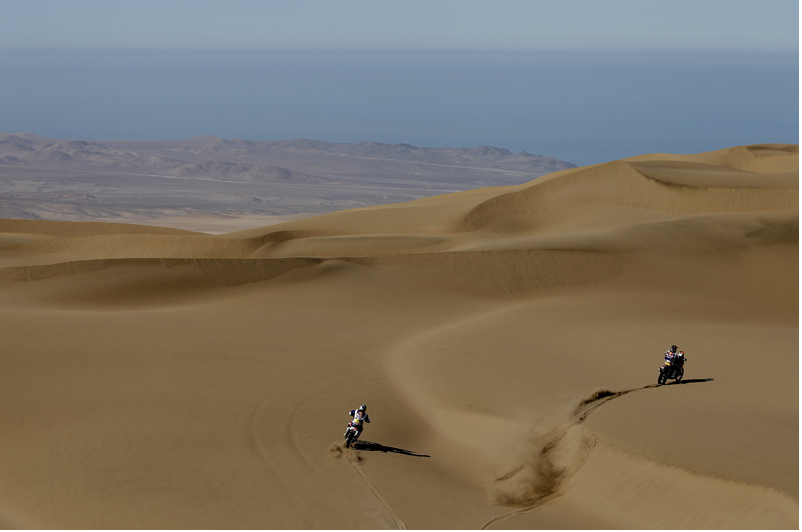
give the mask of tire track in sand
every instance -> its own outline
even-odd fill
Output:
[[[269,394],[257,403],[251,414],[248,425],[249,439],[250,446],[258,455],[263,466],[278,479],[285,478],[274,463],[269,458],[270,454],[263,441],[257,433],[260,415],[272,405],[279,403],[283,400],[283,394]],[[347,459],[349,463],[358,473],[379,502],[385,509],[399,530],[407,530],[406,526],[372,483],[371,483],[357,463],[360,459],[355,450],[350,454],[339,444],[333,444],[332,450],[336,449]],[[298,407],[293,408],[276,408],[272,410],[284,413],[285,419],[281,426],[290,426],[290,421]],[[352,376],[348,374],[334,378],[335,381],[349,382]],[[313,380],[304,384],[309,384],[317,381]],[[317,394],[313,397],[317,397],[322,394]]]
[[[378,500],[384,507],[395,523],[398,530],[407,530],[406,526],[400,518],[392,509],[390,506],[375,487],[368,479],[358,464],[358,457],[355,451],[353,455],[345,455],[349,463],[359,474]]]
[[[544,460],[546,469],[555,476],[547,486],[544,493],[540,494],[534,503],[515,511],[494,518],[483,525],[480,529],[485,530],[492,525],[498,523],[516,515],[536,510],[555,496],[561,484],[567,477],[562,470],[548,460],[553,450],[561,444],[567,433],[567,428],[556,429],[548,434],[548,438],[541,442],[538,450],[540,458]],[[589,416],[608,401],[635,391],[659,387],[656,383],[645,386],[616,392],[605,390],[597,391],[589,397],[579,402],[570,416],[568,428],[576,427],[584,423]],[[499,477],[496,481],[503,481],[511,478],[524,469],[523,465]]]

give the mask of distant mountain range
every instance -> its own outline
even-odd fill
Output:
[[[211,136],[202,136],[180,141],[100,141],[51,139],[28,133],[10,134],[0,133],[0,166],[31,166],[52,168],[101,170],[111,173],[131,173],[144,175],[260,183],[330,183],[353,179],[402,179],[406,181],[447,182],[471,186],[474,182],[484,185],[518,184],[548,173],[577,166],[554,158],[486,146],[470,148],[428,148],[402,144],[386,144],[371,142],[345,144],[303,139],[259,142],[236,138],[227,139]]]
[[[135,223],[171,223],[166,219],[209,216],[219,219],[310,215],[345,209],[408,201],[439,194],[500,185],[516,185],[575,165],[549,157],[491,147],[459,148],[424,148],[410,145],[369,142],[341,144],[302,139],[264,142],[203,136],[179,141],[100,141],[51,139],[30,133],[12,134],[0,133],[0,218],[14,218],[74,221],[107,220]]]

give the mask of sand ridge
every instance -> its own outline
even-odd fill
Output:
[[[588,167],[565,169],[522,185],[486,188],[293,220],[221,235],[127,224],[0,220],[0,323],[3,333],[2,407],[0,505],[5,520],[16,526],[46,528],[798,528],[798,146],[757,145],[691,155],[651,154]],[[656,386],[657,368],[671,342],[689,354],[685,383]],[[355,451],[340,448],[348,410],[367,402],[372,421]],[[666,513],[667,500],[681,509]]]

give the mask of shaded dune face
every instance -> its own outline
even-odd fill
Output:
[[[284,259],[262,260],[236,259],[139,259],[102,259],[75,261],[65,263],[7,268],[0,270],[0,278],[10,283],[4,299],[24,301],[27,305],[71,309],[102,310],[122,310],[179,307],[213,301],[212,299],[235,295],[226,293],[225,288],[269,280],[300,268],[321,262],[314,259]],[[32,287],[20,286],[21,282],[34,282]]]
[[[521,185],[480,189],[391,205],[350,210],[222,235],[132,225],[0,220],[0,314],[6,344],[0,388],[0,445],[11,451],[0,462],[12,479],[0,482],[0,519],[25,527],[244,528],[798,528],[798,146],[766,144],[689,155],[655,154],[557,172]],[[662,353],[674,342],[689,355],[684,384],[655,385]],[[374,422],[365,429],[363,447],[339,448],[347,411],[367,401]],[[60,502],[47,511],[39,511],[41,497]],[[681,509],[679,514],[664,511],[668,499]]]

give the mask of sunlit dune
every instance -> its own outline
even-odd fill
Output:
[[[564,169],[521,185],[476,189],[396,204],[348,210],[224,234],[125,224],[0,219],[0,357],[0,526],[29,528],[243,529],[720,528],[798,529],[798,146],[770,144],[688,155],[650,154],[588,167]],[[676,343],[688,358],[683,381],[657,386],[663,352]],[[366,402],[371,421],[354,449],[342,446],[349,411]]]

